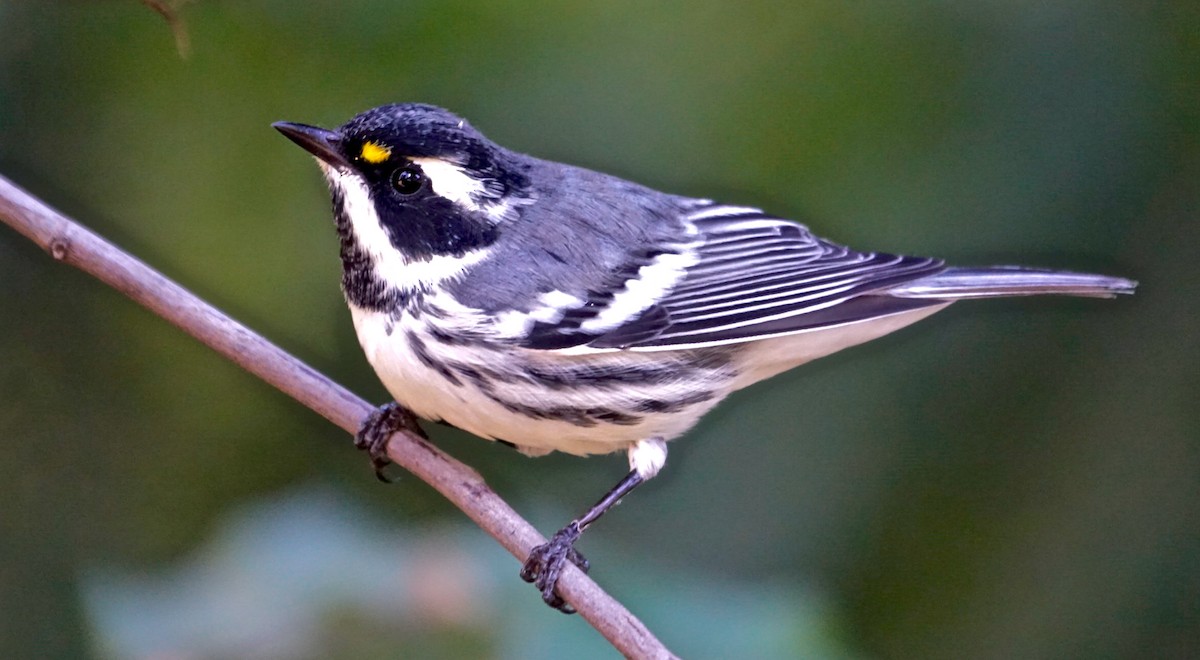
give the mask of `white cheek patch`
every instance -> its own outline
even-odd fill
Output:
[[[486,249],[475,250],[460,257],[439,255],[426,260],[409,260],[394,247],[380,222],[379,217],[364,181],[359,176],[332,167],[322,166],[329,184],[341,193],[345,213],[350,220],[351,228],[360,247],[372,257],[376,275],[386,283],[403,291],[426,290],[444,281],[458,276],[467,268],[483,259],[487,253]]]

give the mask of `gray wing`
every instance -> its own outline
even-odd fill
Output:
[[[524,344],[533,348],[561,348],[585,346],[597,349],[647,349],[724,344],[865,320],[940,303],[935,300],[897,298],[870,294],[944,270],[941,260],[857,251],[817,238],[805,226],[751,209],[706,203],[691,210],[686,219],[695,232],[690,243],[673,251],[656,250],[639,254],[639,268],[629,271],[632,276],[607,289],[589,292],[588,301],[551,322],[536,323]],[[631,312],[613,318],[617,300]],[[641,289],[654,296],[633,303]],[[674,278],[670,282],[650,281],[654,278]]]

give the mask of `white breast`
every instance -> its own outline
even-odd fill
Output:
[[[406,336],[411,329],[404,319],[393,321],[388,314],[366,310],[350,305],[354,326],[365,355],[384,385],[397,401],[422,418],[433,420],[447,419],[446,413],[456,409],[470,407],[475,403],[463,391],[461,387],[456,387],[418,359]]]
[[[557,360],[581,361],[658,359],[644,354],[608,353],[589,356],[575,356],[516,348],[503,349],[466,346],[445,346],[432,338],[427,313],[416,319],[408,315],[397,318],[351,306],[353,321],[365,355],[394,399],[424,419],[440,420],[484,438],[505,440],[516,444],[524,452],[535,455],[557,450],[578,455],[617,452],[649,437],[672,438],[682,434],[731,390],[725,385],[710,399],[673,414],[639,414],[639,424],[600,424],[585,426],[552,419],[535,418],[509,410],[463,377],[454,382],[424,361],[418,351],[423,350],[426,357],[496,370],[498,363],[537,359],[543,367]],[[695,384],[663,383],[607,389],[548,389],[536,383],[515,378],[496,387],[507,400],[542,408],[557,406],[587,408],[611,406],[617,408],[634,398],[677,398]],[[418,349],[409,338],[414,337],[423,345]]]
[[[353,321],[365,355],[394,399],[424,419],[441,420],[481,437],[510,441],[529,454],[541,454],[556,450],[579,455],[624,451],[639,441],[654,437],[670,439],[681,435],[730,392],[819,357],[888,333],[941,309],[940,305],[857,323],[730,346],[736,374],[690,370],[674,378],[615,383],[604,387],[549,384],[529,375],[531,368],[545,371],[595,368],[602,371],[620,366],[642,368],[672,359],[668,352],[607,351],[588,354],[523,349],[498,342],[487,345],[466,341],[447,345],[437,340],[434,331],[453,336],[480,332],[478,315],[459,308],[451,314],[383,314],[351,306]],[[636,411],[636,422],[579,424],[552,413],[554,409]],[[710,396],[667,413],[654,413],[636,409],[639,401],[680,401],[701,391]],[[486,388],[465,375],[473,371],[488,374]]]

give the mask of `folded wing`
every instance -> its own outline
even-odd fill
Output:
[[[695,232],[686,242],[638,252],[620,276],[589,293],[586,303],[533,327],[524,343],[527,347],[549,349],[576,348],[649,350],[724,344],[866,320],[940,303],[934,300],[869,295],[944,270],[941,260],[857,251],[820,239],[800,224],[764,214],[756,209],[707,203],[692,210],[686,219]]]
[[[817,237],[800,224],[767,215],[756,209],[713,205],[693,211],[689,219],[699,232],[695,263],[688,267],[681,281],[661,301],[638,316],[589,343],[594,348],[659,348],[723,344],[865,320],[931,305],[940,301],[881,297],[868,295],[939,272],[945,267],[937,259],[855,251]]]

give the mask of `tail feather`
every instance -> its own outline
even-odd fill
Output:
[[[1037,295],[1064,295],[1088,297],[1111,298],[1121,294],[1132,294],[1137,286],[1136,281],[1116,277],[1015,266],[994,266],[990,267],[952,267],[938,273],[905,283],[884,292],[888,295],[906,298],[929,299],[958,299]]]

